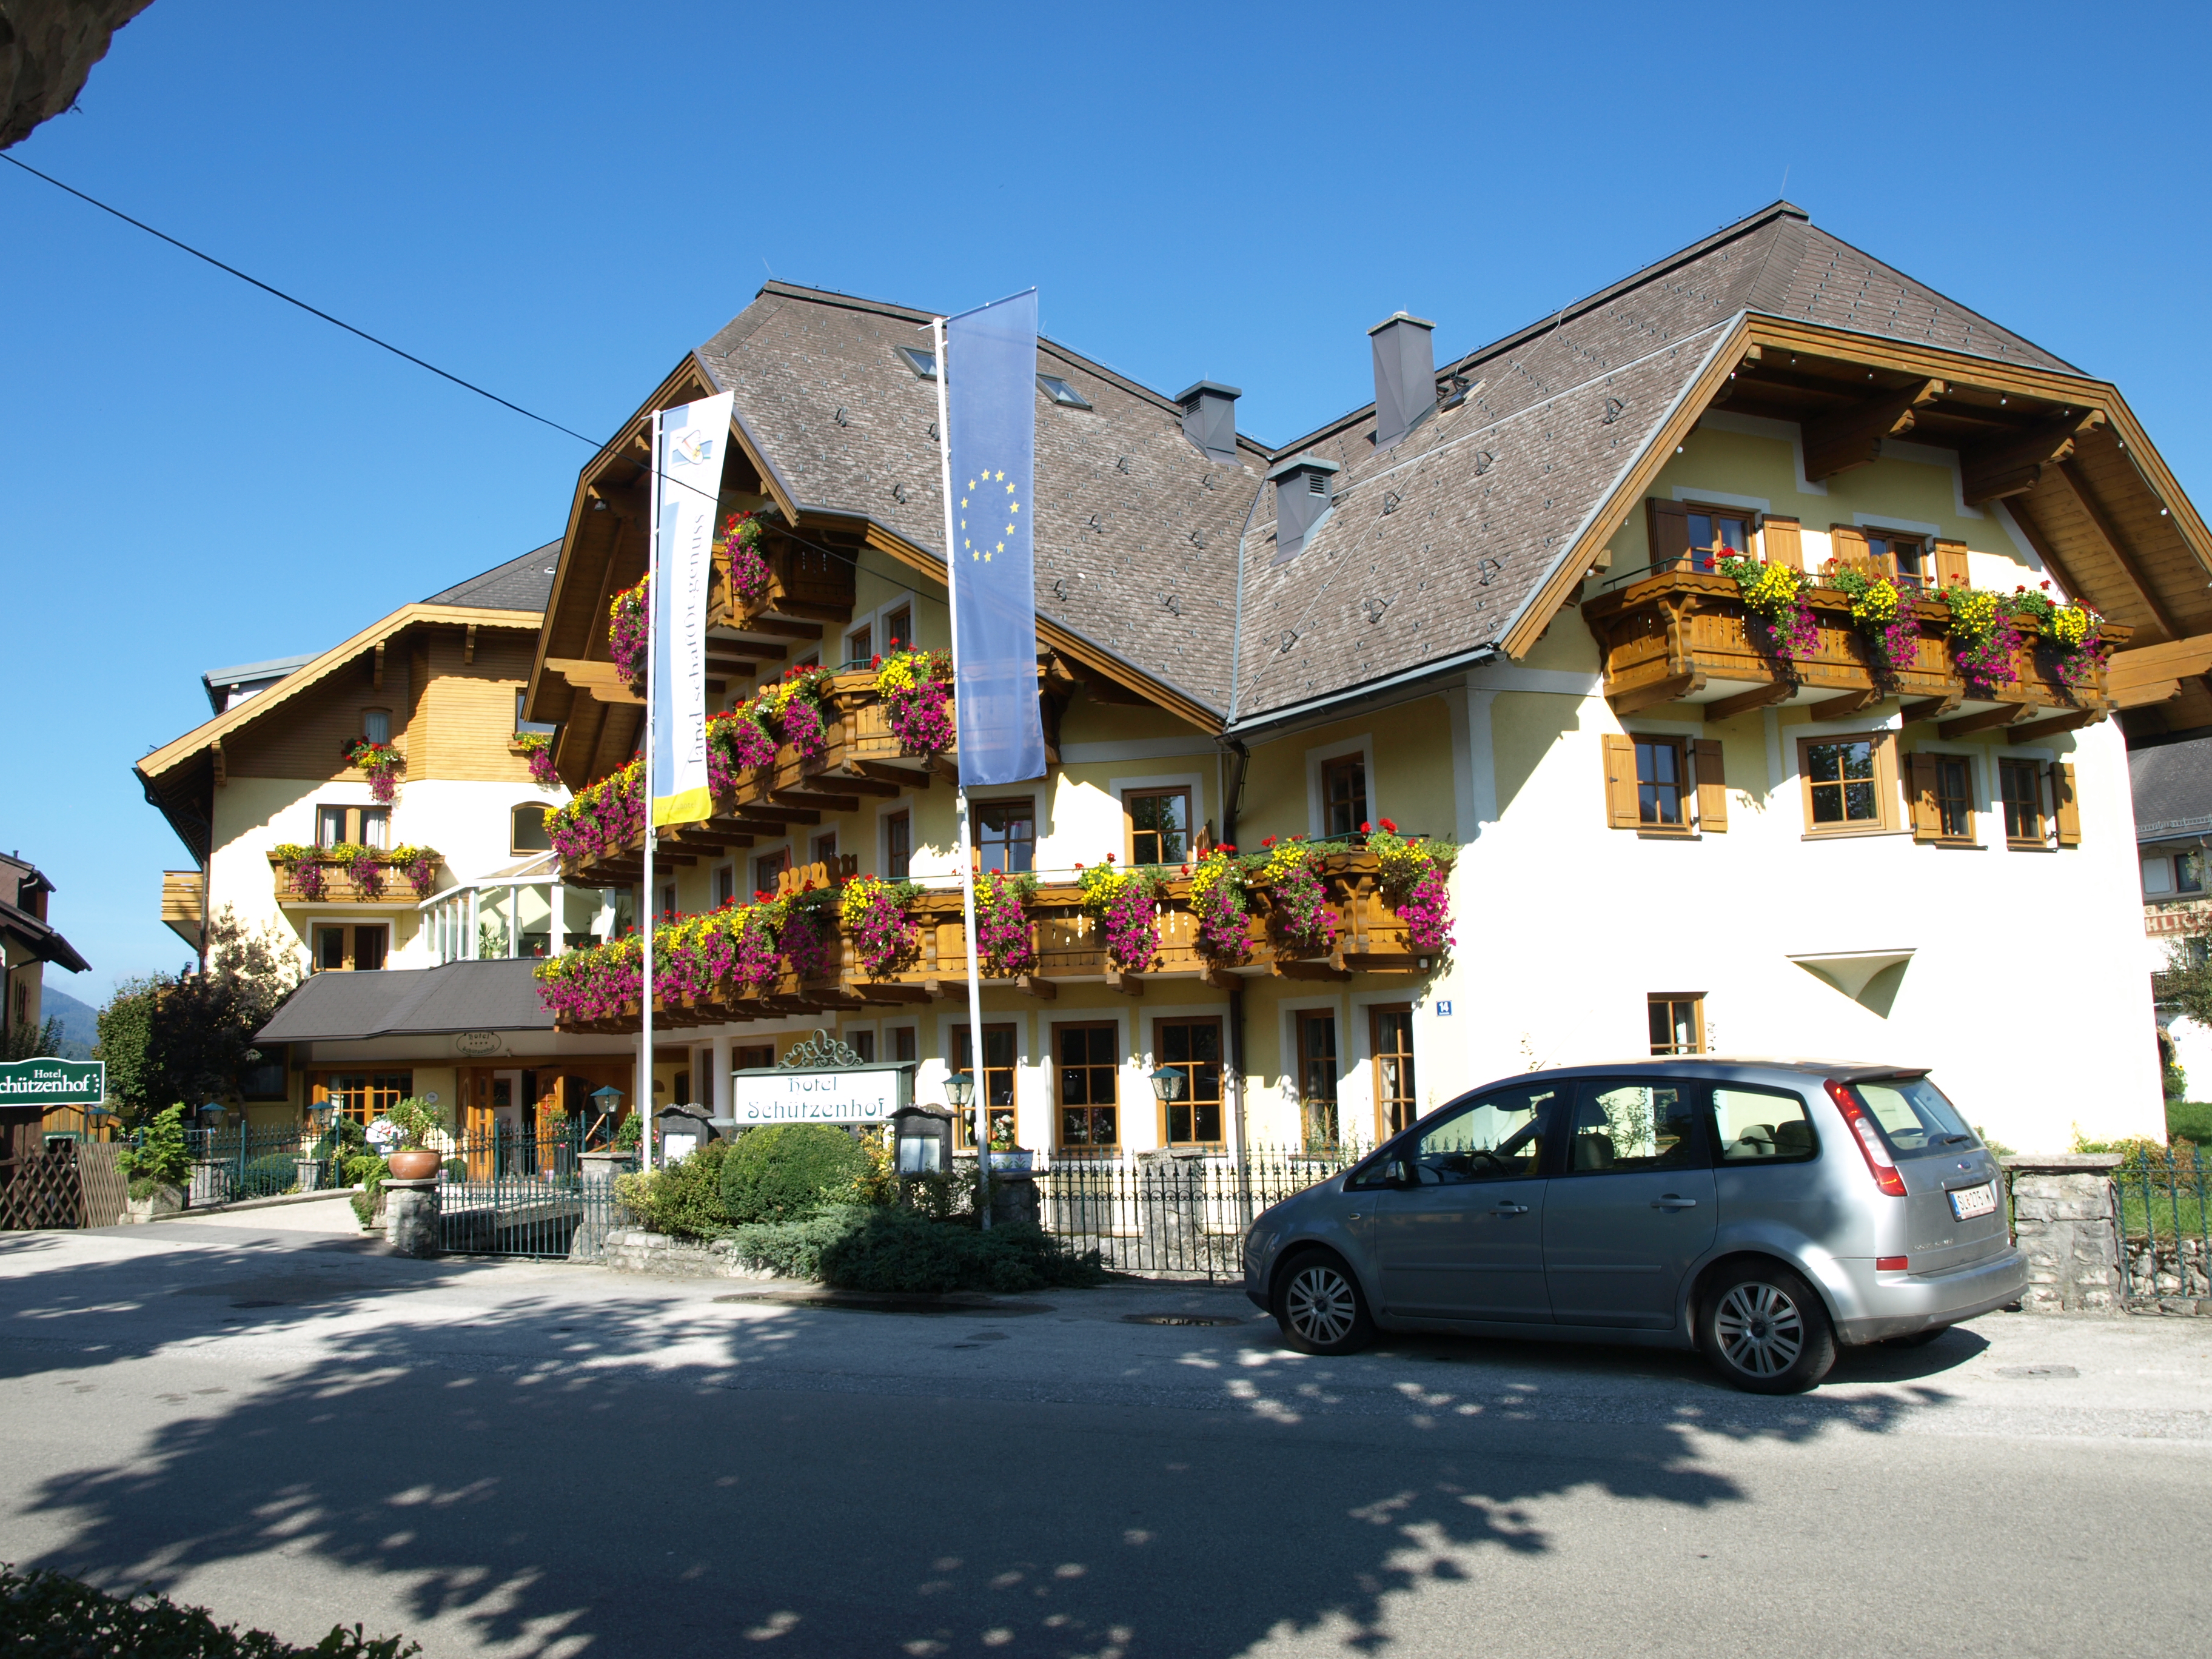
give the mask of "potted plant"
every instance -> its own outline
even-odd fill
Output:
[[[391,1179],[404,1181],[428,1179],[438,1175],[441,1161],[441,1153],[425,1144],[432,1135],[445,1129],[445,1117],[441,1109],[419,1097],[408,1097],[392,1104],[386,1116],[400,1134],[399,1146],[386,1156]]]
[[[146,1223],[160,1215],[176,1212],[185,1207],[184,1188],[191,1170],[183,1127],[184,1106],[179,1103],[157,1115],[143,1130],[137,1144],[120,1152],[117,1163],[127,1181],[128,1213],[132,1223]]]
[[[991,1116],[988,1164],[991,1171],[1003,1173],[1029,1173],[1033,1168],[1034,1154],[1031,1151],[1021,1149],[1016,1145],[1014,1124],[1012,1116],[994,1114]]]

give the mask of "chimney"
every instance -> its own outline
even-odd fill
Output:
[[[1234,402],[1241,394],[1241,389],[1201,380],[1176,398],[1183,410],[1183,428],[1186,436],[1211,459],[1229,465],[1237,460]]]
[[[1276,486],[1277,550],[1272,563],[1281,564],[1295,557],[1318,528],[1334,503],[1334,476],[1340,470],[1338,463],[1306,454],[1279,464],[1266,475]]]
[[[1376,447],[1379,452],[1396,446],[1424,418],[1434,410],[1436,399],[1431,323],[1401,311],[1370,329],[1376,406]]]

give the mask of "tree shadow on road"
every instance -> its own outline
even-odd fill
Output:
[[[1881,1434],[1944,1395],[1929,1386],[1771,1401],[1730,1394],[1675,1357],[1629,1350],[1517,1351],[1508,1366],[1468,1361],[1470,1345],[1411,1338],[1366,1366],[1291,1356],[1259,1327],[1176,1362],[1212,1372],[1186,1400],[1099,1396],[994,1378],[989,1358],[1012,1346],[977,1341],[972,1382],[854,1366],[848,1345],[854,1320],[880,1330],[897,1316],[720,1308],[697,1298],[586,1299],[554,1273],[539,1291],[464,1310],[409,1303],[408,1291],[465,1287],[477,1266],[381,1261],[296,1245],[200,1251],[189,1264],[82,1263],[0,1284],[0,1371],[12,1390],[97,1388],[113,1407],[138,1392],[169,1412],[144,1437],[12,1499],[67,1535],[39,1561],[112,1585],[246,1583],[289,1573],[309,1597],[328,1594],[339,1569],[377,1583],[392,1611],[316,1601],[289,1628],[303,1638],[341,1618],[408,1629],[434,1652],[723,1654],[762,1644],[808,1654],[1237,1655],[1273,1633],[1319,1631],[1364,1650],[1387,1645],[1395,1599],[1479,1580],[1488,1559],[1558,1553],[1546,1506],[1583,1494],[1694,1513],[1744,1504],[1747,1494],[1711,1462],[1711,1438],[1801,1447],[1826,1434]],[[225,1395],[177,1384],[191,1364],[250,1365],[261,1332],[318,1347]],[[912,1319],[916,1371],[945,1326]],[[160,1329],[132,1340],[133,1313],[160,1297]],[[1623,1398],[1630,1376],[1674,1384]]]

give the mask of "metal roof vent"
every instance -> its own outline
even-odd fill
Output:
[[[1212,459],[1232,464],[1237,461],[1234,403],[1241,395],[1241,389],[1201,380],[1182,393],[1176,400],[1183,410],[1182,422],[1185,435]]]
[[[1376,422],[1374,441],[1378,451],[1395,447],[1423,419],[1433,412],[1436,404],[1436,382],[1431,333],[1435,325],[1401,311],[1370,329],[1376,392]]]
[[[1272,562],[1280,565],[1297,556],[1322,526],[1334,506],[1334,477],[1340,469],[1337,463],[1307,454],[1280,463],[1266,475],[1276,483],[1277,551]]]

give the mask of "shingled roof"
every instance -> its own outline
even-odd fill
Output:
[[[550,594],[562,544],[557,539],[425,599],[422,604],[510,611],[544,611]]]

